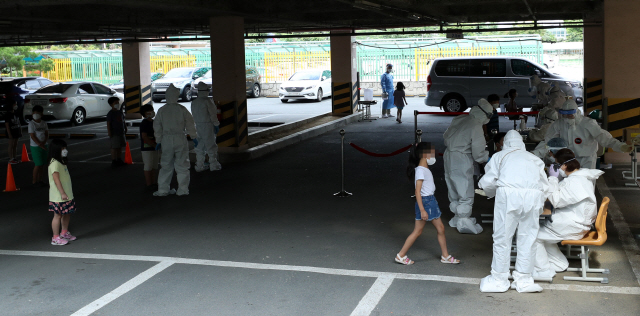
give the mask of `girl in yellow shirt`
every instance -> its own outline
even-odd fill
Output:
[[[75,213],[76,209],[72,189],[72,185],[67,166],[67,159],[68,151],[66,142],[59,139],[54,139],[49,146],[49,158],[48,175],[50,188],[49,193],[49,211],[55,212],[52,222],[53,237],[51,243],[53,245],[65,245],[70,241],[76,240],[75,236],[71,235],[68,229],[71,214]]]

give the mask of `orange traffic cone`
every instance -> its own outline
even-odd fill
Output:
[[[26,147],[26,144],[23,143],[23,146],[21,158],[21,162],[28,162],[30,161]]]
[[[11,164],[8,164],[7,172],[6,189],[2,192],[12,192],[20,190],[16,187],[14,178],[12,170]]]
[[[129,142],[126,142],[125,158],[124,161],[127,164],[133,164],[132,158],[130,150]]]

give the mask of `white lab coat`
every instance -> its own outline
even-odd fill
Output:
[[[174,169],[177,175],[178,185],[177,195],[185,195],[189,194],[189,188],[190,176],[189,169],[190,165],[189,160],[189,148],[186,133],[192,138],[197,138],[197,134],[194,121],[192,116],[186,108],[178,103],[180,90],[172,85],[166,90],[166,104],[158,109],[154,122],[154,135],[158,144],[161,144],[161,167],[158,178],[158,193],[162,195],[168,194]]]
[[[563,240],[580,240],[586,233],[590,231],[591,225],[595,221],[597,214],[597,203],[594,191],[594,181],[605,172],[598,170],[581,168],[572,173],[560,183],[556,177],[549,177],[550,186],[548,200],[554,207],[552,218],[553,222],[546,223],[538,232],[536,246],[536,264],[535,269],[538,276],[553,277],[556,271],[564,271],[568,266],[568,261],[559,249],[557,243]]]
[[[474,168],[474,162],[485,163],[488,159],[488,153],[486,149],[486,141],[483,136],[482,123],[478,118],[470,114],[458,116],[452,120],[451,124],[444,135],[444,141],[447,148],[444,154],[445,176],[450,204],[450,209],[455,215],[448,224],[452,227],[456,227],[460,233],[469,233],[478,234],[482,232],[482,228],[471,216],[474,198],[474,186],[473,182]],[[487,112],[492,114],[492,109]],[[476,110],[474,106],[471,111]]]
[[[549,186],[543,163],[538,157],[526,151],[521,135],[512,129],[505,137],[503,149],[494,155],[485,168],[485,175],[479,180],[479,185],[489,197],[496,197],[494,209],[492,275],[485,278],[481,284],[481,292],[499,292],[509,286],[508,278],[512,240],[517,228],[517,259],[515,269],[518,274],[516,288],[521,292],[527,292],[527,287],[533,284],[532,274],[534,267],[534,246],[539,227],[539,216],[542,212],[547,190]]]
[[[214,168],[214,164],[219,164],[217,160],[218,154],[218,149],[214,127],[220,125],[217,116],[217,109],[215,104],[209,97],[208,86],[206,91],[198,89],[198,95],[196,99],[191,102],[191,109],[196,126],[199,142],[199,146],[195,147],[196,157],[196,170],[200,171],[204,169],[204,164],[206,155],[209,154],[209,162],[212,168]]]
[[[595,169],[597,156],[598,144],[606,148],[611,148],[616,151],[622,152],[621,146],[625,144],[612,137],[610,133],[600,127],[595,120],[583,116],[579,111],[575,115],[575,126],[570,126],[566,119],[562,118],[551,124],[546,133],[545,138],[545,144],[552,138],[559,137],[567,141],[569,149],[573,151],[582,168],[591,169]],[[540,151],[535,152],[541,159]]]

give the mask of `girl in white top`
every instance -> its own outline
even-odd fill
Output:
[[[396,256],[395,261],[405,265],[410,265],[415,262],[410,260],[406,254],[415,241],[422,233],[427,221],[431,221],[437,231],[437,238],[442,251],[441,262],[449,264],[457,264],[461,262],[448,253],[446,242],[444,226],[442,222],[440,209],[434,196],[435,186],[432,173],[429,169],[428,165],[433,165],[436,161],[435,154],[435,150],[430,143],[422,142],[412,148],[407,169],[407,174],[410,179],[414,179],[415,183],[415,193],[416,199],[415,208],[415,224],[413,232],[408,236],[402,249]]]

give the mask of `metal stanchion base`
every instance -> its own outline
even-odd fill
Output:
[[[353,195],[353,194],[343,190],[344,191],[339,192],[334,194],[334,196],[341,197],[348,197]]]

